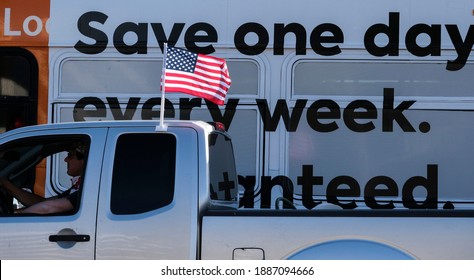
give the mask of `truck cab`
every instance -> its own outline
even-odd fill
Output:
[[[7,178],[20,187],[47,197],[55,196],[69,189],[71,180],[65,173],[66,147],[77,140],[87,144],[87,149],[84,161],[85,165],[79,201],[74,211],[47,215],[17,215],[13,212],[18,205],[9,194],[2,192],[2,205],[0,239],[0,254],[2,259],[42,258],[61,259],[108,259],[120,257],[130,259],[138,258],[159,259],[199,259],[199,210],[206,208],[238,208],[237,177],[230,138],[225,133],[204,122],[169,121],[165,130],[160,130],[154,121],[127,122],[96,122],[46,125],[23,128],[2,134],[0,138],[0,176]]]

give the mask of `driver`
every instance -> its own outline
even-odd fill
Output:
[[[81,143],[76,143],[72,148],[68,150],[68,155],[64,160],[67,165],[67,174],[72,177],[72,187],[67,191],[59,195],[47,198],[42,197],[38,195],[24,190],[16,186],[6,178],[0,178],[0,187],[26,206],[25,208],[15,210],[15,213],[23,213],[46,214],[61,213],[74,210],[77,203],[78,195],[77,191],[80,186],[81,176],[83,174],[84,164],[85,146]]]

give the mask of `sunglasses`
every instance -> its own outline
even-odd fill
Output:
[[[68,152],[67,154],[67,158],[71,158],[76,157],[76,153],[74,152]]]
[[[82,159],[83,157],[84,156],[80,153],[76,152],[72,151],[74,152],[68,152],[67,154],[67,158],[70,158],[71,159],[75,157],[77,159]]]

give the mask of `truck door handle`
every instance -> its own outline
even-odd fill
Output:
[[[50,235],[49,237],[49,241],[52,242],[61,242],[65,241],[74,242],[86,242],[90,241],[90,235],[76,234],[72,235]]]

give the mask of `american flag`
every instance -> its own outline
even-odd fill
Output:
[[[165,92],[179,92],[189,94],[210,100],[218,105],[223,105],[228,90],[231,84],[231,81],[225,60],[207,55],[193,53],[179,48],[168,47],[167,52],[164,83],[165,87]]]

